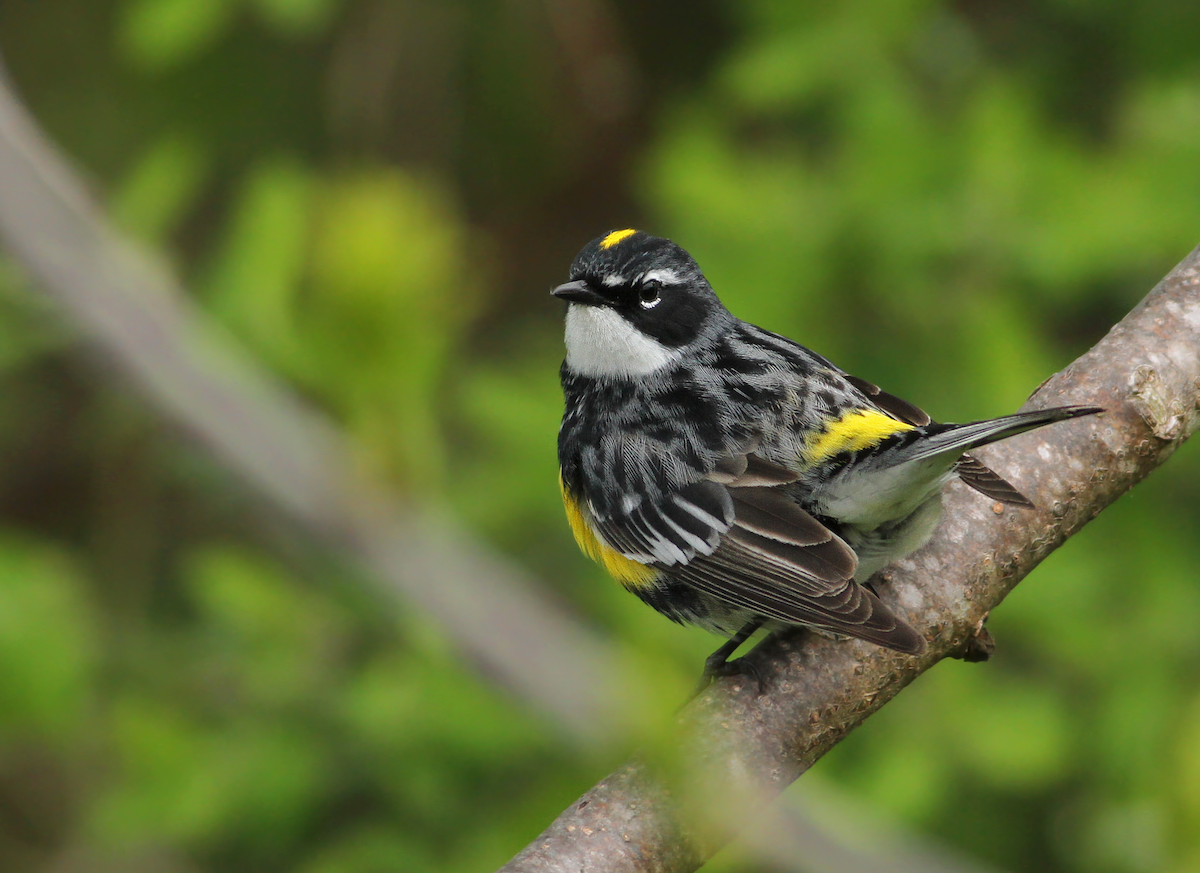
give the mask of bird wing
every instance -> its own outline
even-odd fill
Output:
[[[714,481],[702,479],[671,490],[655,500],[640,494],[630,495],[616,511],[603,515],[592,506],[592,522],[598,534],[613,548],[633,560],[662,567],[673,567],[688,563],[698,554],[711,554],[718,546],[721,536],[733,525],[735,518],[733,503],[726,488]]]
[[[931,423],[932,419],[928,414],[918,407],[896,396],[884,391],[869,381],[848,374],[844,374],[847,381],[873,401],[879,408],[891,416],[909,424],[919,427]]]
[[[796,481],[796,475],[753,455],[756,439],[737,452],[720,458],[711,471],[691,470],[688,482],[659,490],[626,488],[619,504],[613,501],[607,508],[589,504],[591,525],[607,544],[632,560],[665,568],[686,564],[698,555],[710,555],[718,548],[722,536],[736,523],[736,512],[728,486],[775,486]]]
[[[641,500],[628,511],[593,520],[599,534],[613,547],[632,559],[654,564],[715,599],[777,621],[807,625],[863,639],[904,652],[919,653],[925,649],[925,640],[868,590],[853,580],[858,561],[852,549],[836,534],[800,507],[780,488],[795,481],[796,475],[749,452],[728,457],[703,479],[678,488],[658,501]]]
[[[776,487],[730,487],[736,520],[711,555],[700,555],[675,572],[677,577],[716,599],[781,622],[803,624],[863,639],[904,652],[919,653],[925,649],[924,639],[890,610],[874,593],[853,580],[858,561],[850,546]]]

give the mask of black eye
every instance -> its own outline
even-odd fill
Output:
[[[644,309],[650,309],[657,305],[660,301],[660,297],[663,286],[662,283],[656,280],[648,280],[642,282],[639,288],[639,304]]]

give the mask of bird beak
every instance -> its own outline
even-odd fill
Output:
[[[602,295],[594,291],[582,280],[576,280],[558,286],[552,291],[552,295],[569,302],[597,306],[610,305],[610,301]]]

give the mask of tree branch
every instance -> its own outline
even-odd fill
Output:
[[[981,451],[979,455],[1035,501],[1038,511],[994,505],[957,483],[947,488],[944,519],[930,545],[889,569],[884,593],[931,642],[927,655],[915,659],[858,641],[839,641],[804,633],[769,639],[750,654],[765,683],[765,693],[737,677],[717,683],[678,716],[678,752],[688,767],[669,777],[664,766],[633,759],[586,793],[503,869],[504,873],[678,873],[695,870],[772,798],[866,718],[943,657],[964,654],[989,613],[1022,578],[1059,545],[1168,458],[1197,429],[1200,382],[1200,250],[1199,246],[1094,348],[1044,384],[1024,407],[1031,409],[1072,403],[1102,405],[1108,412],[1019,436]]]

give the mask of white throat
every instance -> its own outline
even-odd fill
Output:
[[[566,363],[571,370],[587,376],[631,377],[648,375],[674,362],[681,355],[679,350],[670,348],[642,333],[611,308],[572,303],[567,310],[565,331]]]

